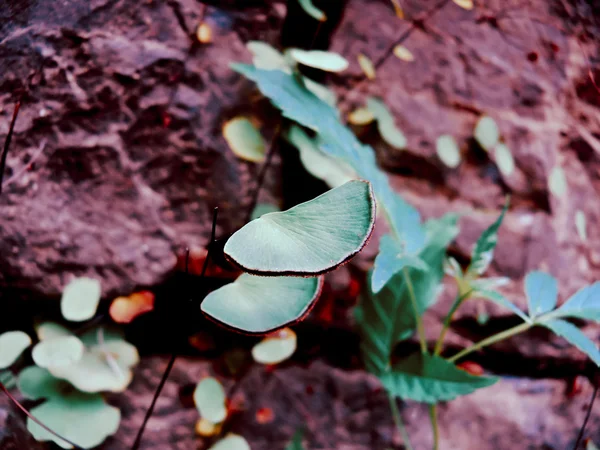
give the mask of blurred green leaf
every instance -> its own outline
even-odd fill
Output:
[[[83,343],[75,336],[58,336],[52,338],[43,340],[34,346],[32,353],[33,360],[36,365],[43,368],[66,366],[78,362],[83,355],[85,349]]]
[[[292,67],[283,54],[269,44],[261,41],[250,41],[245,45],[253,55],[253,64],[258,68],[266,70],[279,70],[288,73],[292,73]]]
[[[297,337],[295,332],[289,328],[285,328],[268,336],[258,343],[252,349],[252,354],[253,358],[257,363],[271,365],[278,364],[286,360],[292,356],[296,349],[297,345]]]
[[[31,345],[31,338],[25,333],[21,331],[9,331],[0,335],[0,369],[4,369],[9,367],[18,359],[25,349]]]
[[[201,305],[201,310],[212,319],[226,326],[242,332],[254,334],[263,334],[280,328],[301,319],[311,308],[318,297],[322,283],[322,277],[301,278],[297,277],[261,277],[243,273],[236,281],[211,292],[204,300]]]
[[[443,163],[448,167],[452,168],[456,168],[460,164],[461,160],[460,150],[455,140],[452,136],[448,135],[442,135],[437,139],[436,144],[436,149],[438,156]]]
[[[552,313],[553,318],[566,317],[574,317],[582,319],[586,319],[600,322],[600,282],[596,282],[593,284],[585,287],[581,289],[563,303],[564,304]]]
[[[36,326],[36,333],[40,341],[41,341],[58,337],[70,336],[74,334],[69,330],[63,326],[53,322],[44,322]]]
[[[566,194],[567,188],[567,182],[565,174],[563,169],[559,166],[555,166],[551,171],[549,176],[548,183],[549,189],[552,194],[558,197],[562,197]]]
[[[501,173],[505,176],[510,176],[514,171],[515,166],[513,157],[511,152],[509,148],[503,143],[499,143],[494,150],[494,155],[496,163]]]
[[[301,77],[303,83],[307,90],[308,90],[321,100],[333,108],[335,108],[337,103],[337,96],[335,92],[328,88],[324,85],[304,76]]]
[[[470,297],[476,298],[480,297],[489,300],[498,305],[511,310],[511,311],[517,315],[522,319],[527,322],[531,322],[530,318],[526,315],[515,305],[501,294],[500,293],[490,289],[475,288],[472,293]]]
[[[374,65],[372,61],[364,54],[360,53],[357,57],[357,60],[366,77],[371,80],[376,79],[376,70]]]
[[[508,198],[501,213],[494,223],[484,231],[476,242],[471,258],[471,262],[467,270],[466,276],[471,278],[476,277],[484,273],[489,266],[493,258],[494,250],[496,246],[498,237],[498,230],[501,224],[505,214],[509,206]]]
[[[570,343],[589,356],[596,365],[600,366],[600,352],[596,343],[595,343],[574,325],[566,321],[558,319],[548,321],[544,321],[539,324],[549,329],[557,335],[562,337]]]
[[[538,271],[534,271],[527,274],[525,278],[525,291],[527,298],[529,316],[533,319],[540,315],[553,310],[556,306],[558,298],[558,288],[557,281],[550,275],[544,272]]]
[[[314,275],[327,272],[348,260],[360,251],[366,243],[374,227],[375,215],[375,202],[369,182],[354,180],[331,190],[307,202],[298,205],[286,211],[267,214],[249,223],[232,235],[224,247],[225,254],[233,262],[247,272],[262,275]]]
[[[253,211],[251,215],[251,220],[257,219],[258,218],[265,214],[271,213],[272,212],[276,212],[280,211],[280,208],[276,205],[268,203],[260,203],[258,204],[257,204]]]
[[[205,377],[196,386],[193,396],[195,405],[198,410],[201,417],[215,424],[222,422],[226,419],[227,415],[226,398],[225,390],[220,382],[216,378],[210,377]]]
[[[230,148],[236,156],[245,160],[253,162],[261,162],[265,159],[266,149],[266,144],[261,134],[248,118],[239,116],[232,119],[226,122],[223,127],[223,135],[227,142]]]
[[[471,393],[477,389],[489,386],[496,382],[497,378],[474,376],[458,368],[453,364],[440,357],[427,354],[417,353],[394,365],[393,369],[381,376],[382,383],[391,394],[398,397],[433,404],[438,402],[451,400],[459,396]]]
[[[407,144],[406,138],[400,129],[396,126],[395,121],[388,108],[381,100],[374,98],[369,98],[367,101],[367,107],[374,115],[377,121],[379,131],[384,141],[394,148],[399,149],[404,149]]]
[[[371,111],[371,110],[365,107],[361,107],[363,108],[358,108],[351,112],[348,117],[348,122],[354,125],[366,125],[374,121],[375,117]]]
[[[296,61],[301,64],[318,69],[330,72],[340,72],[346,69],[349,65],[348,61],[339,54],[331,52],[319,50],[304,50],[295,48],[289,50],[290,56]]]
[[[91,318],[95,315],[101,296],[101,286],[98,280],[86,277],[74,278],[64,289],[61,300],[61,312],[64,318],[70,321],[78,322],[87,320]]]
[[[251,448],[246,440],[241,436],[230,433],[225,437],[209,448],[209,450],[251,450]]]
[[[301,428],[294,433],[294,434],[291,441],[288,445],[285,450],[304,450],[304,447],[302,441],[303,434]]]
[[[495,121],[490,116],[482,116],[477,123],[474,130],[474,136],[481,147],[487,151],[491,150],[498,144],[500,136],[498,127]]]
[[[319,21],[326,21],[327,19],[325,13],[321,10],[314,6],[312,0],[297,0],[305,12],[315,19]]]
[[[582,241],[587,241],[587,232],[586,217],[584,211],[578,209],[575,215],[575,223],[577,232],[579,236]]]

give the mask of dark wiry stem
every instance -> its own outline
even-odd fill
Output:
[[[0,388],[15,405],[30,419],[45,430],[53,435],[77,449],[81,449],[83,448],[68,439],[67,439],[51,429],[31,414],[7,389],[4,384],[0,382]]]
[[[157,388],[155,392],[149,408],[146,413],[144,419],[135,439],[134,443],[131,448],[133,450],[137,450],[139,447],[148,421],[152,415],[156,402],[159,397],[162,390],[174,365],[177,355],[176,349],[171,355],[169,361]],[[207,248],[207,254],[200,277],[202,281],[204,277],[207,269],[211,254],[212,243],[214,242],[215,238],[217,217],[218,213],[218,208],[214,208],[212,227],[210,242]],[[185,273],[188,275],[189,256],[189,249],[186,253]]]
[[[594,402],[598,392],[599,384],[596,382],[590,402],[587,411],[584,421],[580,430],[573,450],[578,450],[581,440],[583,439],[584,431],[591,415],[592,410]]]
[[[0,162],[0,195],[2,192],[2,186],[8,152],[13,134],[16,121],[21,103],[19,99],[14,107],[12,118],[9,128],[8,133],[5,140],[3,151]]]

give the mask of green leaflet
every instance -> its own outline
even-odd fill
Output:
[[[0,334],[0,369],[4,369],[9,367],[18,359],[25,349],[31,345],[31,338],[25,333],[21,331],[9,331],[4,333]]]
[[[297,0],[305,12],[315,19],[319,21],[323,21],[327,20],[325,13],[321,10],[316,7],[311,0]]]
[[[483,232],[476,243],[475,247],[472,254],[470,266],[467,270],[467,276],[477,276],[483,274],[487,269],[492,260],[498,237],[497,233],[509,205],[509,201],[507,200],[500,215],[494,223]]]
[[[572,296],[560,307],[553,313],[551,313],[553,317],[574,317],[582,319],[586,319],[600,322],[600,282],[597,282],[581,289]]]
[[[527,298],[529,316],[533,319],[538,316],[552,310],[556,307],[558,296],[558,288],[556,280],[549,274],[539,271],[535,271],[527,274],[525,280],[525,290]]]
[[[226,396],[225,391],[222,385],[216,378],[210,377],[204,377],[197,385],[194,391],[193,397],[195,405],[198,410],[201,417],[215,424],[222,422],[227,416]]]
[[[517,315],[526,322],[531,322],[531,319],[525,314],[515,305],[498,292],[490,289],[481,289],[475,288],[471,295],[473,298],[482,297],[510,310]]]
[[[304,450],[304,447],[302,443],[302,436],[303,434],[301,428],[294,433],[294,434],[291,441],[288,445],[285,450]]]
[[[337,112],[305,88],[294,76],[278,71],[264,71],[248,65],[234,64],[232,68],[248,78],[256,82],[262,93],[272,101],[275,106],[282,110],[283,115],[316,132],[319,136],[320,150],[330,156],[344,160],[351,166],[359,177],[371,182],[374,192],[386,214],[389,223],[397,239],[403,243],[407,254],[417,254],[425,245],[425,233],[420,221],[420,216],[417,210],[406,202],[392,190],[386,175],[377,166],[373,149],[361,143],[349,129],[340,123]]]
[[[596,344],[574,325],[566,321],[558,319],[542,322],[539,324],[549,329],[557,335],[562,337],[570,343],[589,356],[593,360],[596,365],[600,366],[600,352]]]
[[[67,284],[63,291],[61,301],[61,312],[64,318],[70,321],[74,321],[79,322],[87,320],[93,317],[96,312],[101,296],[101,286],[99,281],[88,277],[82,277],[74,279]]]
[[[394,366],[392,370],[381,376],[382,383],[391,394],[398,397],[433,404],[438,402],[451,400],[459,396],[471,393],[477,389],[489,386],[496,382],[498,378],[474,376],[458,368],[453,364],[438,356],[417,353],[400,362]]]
[[[411,335],[416,325],[410,304],[409,293],[403,274],[396,274],[377,294],[368,289],[362,296],[359,304],[355,310],[356,318],[361,336],[361,352],[367,368],[371,373],[380,374],[387,370],[393,348],[399,341],[406,339]],[[457,234],[457,216],[449,214],[439,219],[429,220],[425,225],[428,238],[428,245],[418,256],[429,267],[427,271],[417,270],[411,267],[407,269],[418,303],[420,315],[435,302],[440,284],[444,274],[443,265],[447,247]],[[372,285],[372,278],[368,278],[367,286]]]
[[[364,247],[374,227],[375,215],[375,201],[369,183],[361,180],[352,180],[309,201],[298,205],[286,211],[269,213],[249,223],[232,235],[224,246],[224,253],[230,260],[247,272],[259,275],[315,275],[327,272],[350,259]]]

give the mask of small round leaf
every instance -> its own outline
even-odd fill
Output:
[[[241,436],[233,434],[230,434],[209,448],[209,450],[251,450],[251,448],[247,441]]]
[[[61,311],[64,318],[70,321],[78,322],[87,320],[93,317],[96,312],[101,296],[101,287],[99,281],[91,278],[83,277],[73,279],[64,289],[61,301]]]
[[[253,64],[256,68],[266,70],[280,70],[291,74],[291,69],[290,65],[283,54],[266,42],[258,41],[250,41],[245,45],[253,55]]]
[[[75,336],[62,336],[41,341],[32,349],[32,358],[36,365],[43,368],[68,366],[80,360],[84,352],[84,346],[80,339]]]
[[[205,419],[215,424],[223,422],[227,416],[226,395],[223,386],[216,378],[210,377],[206,377],[199,382],[196,387],[193,396],[196,407],[200,414],[201,418]]]
[[[456,142],[452,136],[448,135],[442,135],[437,139],[436,146],[437,153],[442,162],[447,166],[451,168],[455,168],[459,165],[461,160],[460,151]]]
[[[252,349],[252,355],[255,361],[262,364],[268,364],[270,365],[277,364],[291,357],[297,346],[297,337],[294,331],[289,328],[284,328],[267,337],[257,344]]]
[[[242,274],[236,281],[212,292],[205,298],[201,305],[201,310],[212,319],[223,325],[232,329],[250,334],[262,334],[270,332],[300,320],[308,313],[318,297],[322,284],[322,277],[301,278],[297,277],[260,277],[247,274]]]
[[[68,383],[55,377],[45,369],[35,366],[29,366],[21,371],[18,376],[17,385],[21,393],[27,398],[33,400],[44,399],[60,396],[62,392],[68,384]]]
[[[283,212],[269,213],[251,222],[235,233],[227,242],[224,248],[225,255],[246,272],[262,275],[314,275],[327,272],[352,258],[364,247],[373,229],[375,217],[375,202],[370,184],[364,181],[352,180],[337,188],[333,189],[310,201],[303,203]]]
[[[31,345],[31,338],[25,333],[21,331],[9,331],[0,335],[0,369],[4,369],[9,367],[16,361],[26,348]]]
[[[235,155],[245,160],[253,162],[260,162],[264,160],[266,151],[266,144],[260,132],[255,127],[249,119],[245,117],[237,117],[226,122],[223,128],[223,134],[229,146]]]
[[[340,72],[346,69],[349,65],[348,61],[343,57],[336,53],[318,50],[309,51],[298,49],[291,49],[289,53],[294,60],[304,65],[322,70],[332,72]]]
[[[498,167],[501,173],[505,176],[509,176],[513,173],[515,166],[513,157],[511,152],[509,148],[503,143],[499,143],[495,148],[494,152],[495,156],[495,160]]]
[[[487,116],[482,116],[478,121],[475,127],[474,132],[474,136],[477,141],[484,150],[489,151],[498,143],[500,135],[498,127],[495,121],[491,117]]]
[[[61,325],[53,322],[44,322],[36,327],[36,333],[40,341],[54,338],[58,337],[71,336],[73,333],[69,330]]]

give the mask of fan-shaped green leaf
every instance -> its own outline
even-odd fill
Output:
[[[68,366],[54,367],[49,367],[50,374],[68,381],[78,389],[84,392],[100,392],[104,391],[119,392],[124,391],[131,381],[133,375],[131,368],[139,362],[139,356],[136,347],[116,337],[104,334],[98,329],[94,329],[82,336],[82,342],[90,346],[76,363]]]
[[[57,433],[67,439],[86,449],[98,446],[109,436],[117,432],[120,420],[120,412],[118,408],[106,404],[100,394],[88,394],[74,391],[67,395],[54,397],[29,411],[33,416]],[[73,446],[54,435],[50,433],[29,418],[27,418],[27,427],[35,439],[39,441],[53,441],[61,447],[67,449]]]
[[[87,320],[93,317],[96,312],[101,296],[101,287],[99,281],[91,278],[83,277],[73,279],[64,289],[61,300],[61,312],[64,318],[70,321],[78,322]]]
[[[232,68],[256,83],[263,94],[272,100],[275,106],[282,110],[283,115],[318,133],[320,150],[329,156],[346,161],[360,178],[370,181],[381,206],[397,239],[403,242],[407,254],[417,254],[425,245],[425,231],[421,224],[418,211],[402,199],[391,187],[385,173],[378,168],[373,149],[362,144],[351,131],[340,123],[337,111],[316,97],[292,76],[278,71],[267,71],[241,64],[233,64]]]
[[[333,189],[310,201],[296,206],[286,211],[267,214],[251,222],[238,231],[227,241],[224,250],[227,257],[247,272],[264,275],[313,275],[326,272],[349,260],[361,250],[366,243],[373,229],[375,217],[375,203],[369,182],[355,180]]]
[[[494,150],[494,154],[496,163],[501,173],[505,176],[509,176],[513,173],[515,165],[513,157],[511,152],[509,148],[503,143],[499,143]]]
[[[346,69],[349,65],[348,61],[339,54],[331,52],[318,50],[310,50],[310,51],[294,48],[289,51],[290,56],[297,62],[307,66],[326,71],[333,72],[340,72]]]
[[[456,142],[452,136],[448,135],[442,135],[437,139],[436,144],[436,149],[438,156],[443,163],[447,166],[451,168],[456,168],[460,163],[461,159],[460,150]]]
[[[55,377],[45,369],[35,366],[29,366],[21,371],[18,376],[17,385],[24,397],[34,400],[43,399],[49,399],[58,396],[60,396],[70,388],[72,390],[68,383]]]
[[[540,323],[540,324],[548,328],[557,335],[562,337],[570,343],[589,356],[593,360],[596,365],[600,366],[600,352],[597,345],[580,330],[572,324],[566,321],[558,319],[547,321]]]
[[[196,386],[193,396],[196,407],[199,412],[201,417],[215,424],[224,421],[227,416],[226,397],[225,391],[222,385],[216,378],[210,377],[205,377]]]
[[[382,382],[389,392],[398,397],[433,404],[438,402],[451,400],[459,396],[471,393],[477,389],[489,386],[496,382],[497,378],[474,376],[458,368],[453,364],[438,356],[417,353],[411,356],[395,365],[392,370],[381,376]]]
[[[322,278],[274,277],[260,277],[247,274],[243,274],[235,281],[210,293],[201,304],[201,310],[212,319],[230,328],[251,334],[263,334],[278,329],[303,318],[309,311],[318,297],[322,284]]]
[[[567,182],[565,174],[563,169],[559,166],[555,166],[552,170],[549,176],[548,183],[550,192],[554,195],[558,197],[562,197],[566,194],[567,188]]]
[[[587,241],[587,233],[586,218],[585,214],[582,210],[578,210],[575,215],[575,223],[578,235],[583,242]]]
[[[344,161],[335,159],[325,154],[320,150],[315,140],[310,138],[300,127],[293,125],[286,135],[286,139],[296,147],[300,154],[300,158],[306,170],[315,177],[321,179],[332,188],[340,186],[357,177],[353,170]]]
[[[573,317],[600,322],[600,282],[596,282],[593,284],[581,289],[572,296],[560,307],[552,314],[556,317]]]
[[[539,271],[535,271],[527,274],[525,281],[525,292],[527,297],[529,316],[534,318],[552,310],[556,307],[558,296],[558,290],[557,281],[549,274]]]
[[[507,200],[501,213],[494,223],[483,232],[476,243],[471,258],[471,262],[467,270],[467,276],[473,277],[483,274],[489,266],[493,258],[493,254],[497,243],[498,235],[498,230],[501,224],[505,214],[509,206],[509,201]]]
[[[477,123],[474,130],[474,136],[481,147],[487,151],[489,151],[498,144],[500,135],[498,127],[495,121],[490,116],[482,116]]]
[[[36,365],[43,368],[68,366],[80,360],[84,352],[84,344],[75,336],[61,336],[44,340],[35,345],[32,351],[32,358]]]
[[[325,13],[321,10],[314,6],[312,0],[297,0],[305,12],[315,19],[319,21],[326,21],[327,19]]]
[[[297,337],[295,332],[289,328],[285,328],[267,337],[257,344],[252,349],[252,355],[255,361],[261,364],[268,364],[270,365],[277,364],[291,357],[296,349],[297,341]]]
[[[241,436],[230,433],[224,438],[217,442],[215,445],[211,446],[209,450],[251,450],[251,448],[246,440]]]
[[[25,333],[21,331],[9,331],[0,335],[0,369],[4,369],[9,367],[16,361],[26,348],[31,345],[31,338]]]
[[[229,146],[235,155],[245,160],[253,162],[263,162],[266,152],[266,144],[261,134],[248,118],[239,116],[232,119],[225,123],[223,127],[223,134]]]
[[[291,73],[291,66],[283,54],[269,44],[261,41],[250,41],[245,45],[253,55],[253,64],[258,68],[266,70],[279,70],[287,73]]]
[[[257,219],[258,218],[265,214],[273,212],[277,212],[281,209],[276,205],[268,203],[259,203],[261,204],[257,204],[253,211],[251,215],[251,220]]]
[[[388,108],[381,100],[374,98],[369,98],[367,101],[367,107],[374,115],[377,121],[379,132],[386,143],[397,149],[405,149],[407,142],[405,137],[401,130],[396,126],[395,121]]]
[[[58,337],[62,337],[74,335],[71,331],[59,324],[52,322],[44,322],[36,326],[36,333],[40,341],[41,341]]]
[[[412,267],[417,270],[428,271],[428,266],[417,256],[409,255],[405,255],[403,249],[398,241],[394,239],[391,235],[387,234],[381,238],[379,252],[375,260],[373,274],[371,278],[371,289],[376,293],[380,291],[383,287],[395,274],[399,272],[405,267]]]

